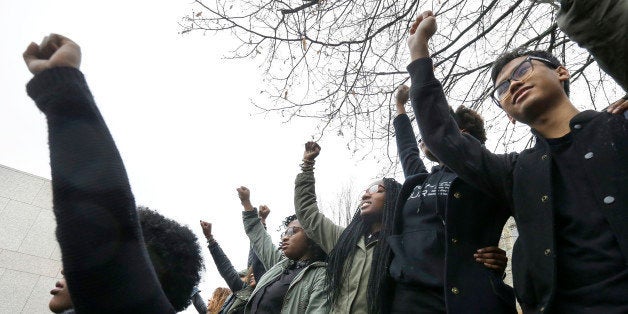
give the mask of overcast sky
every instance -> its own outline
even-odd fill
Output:
[[[293,213],[293,184],[303,152],[303,144],[315,134],[314,124],[303,119],[287,125],[275,116],[255,115],[250,100],[258,94],[261,78],[257,60],[231,61],[222,59],[235,44],[228,36],[194,33],[180,36],[177,23],[181,17],[195,9],[188,1],[112,1],[44,0],[16,1],[1,0],[0,8],[0,164],[50,179],[50,172],[45,119],[25,92],[25,85],[32,77],[22,61],[22,53],[30,41],[40,42],[46,34],[53,32],[65,35],[81,45],[83,56],[81,67],[124,160],[137,203],[148,206],[191,227],[202,240],[198,219],[214,222],[214,235],[238,269],[245,267],[248,242],[242,228],[241,209],[235,188],[243,184],[251,188],[253,204],[266,204],[273,210],[268,221],[274,237],[278,238],[277,226],[284,217]],[[373,161],[355,161],[346,149],[342,138],[332,137],[320,142],[323,149],[316,167],[318,194],[325,200],[331,201],[342,187],[353,182],[356,190],[366,187],[380,170]],[[207,252],[205,259],[207,270],[201,285],[204,298],[209,298],[214,288],[226,285],[215,269],[212,259]]]

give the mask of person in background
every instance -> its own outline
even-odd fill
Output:
[[[165,217],[147,207],[140,206],[137,210],[143,238],[151,260],[159,277],[160,282],[167,298],[181,310],[185,309],[191,300],[190,295],[186,295],[176,288],[187,283],[198,275],[198,270],[193,268],[183,270],[182,266],[191,266],[190,262],[179,258],[192,257],[197,261],[202,261],[199,251],[195,251],[198,247],[195,236],[189,228]],[[55,284],[55,288],[50,291],[52,297],[49,303],[49,309],[55,313],[74,313],[74,305],[64,277]],[[192,302],[198,294],[192,293]],[[61,274],[65,276],[65,271],[61,269]],[[198,292],[197,288],[193,292]]]
[[[209,250],[216,266],[220,274],[227,284],[232,294],[229,296],[221,307],[221,313],[243,313],[244,307],[256,285],[256,281],[254,275],[254,266],[260,272],[265,272],[263,264],[259,260],[253,250],[249,250],[249,256],[253,258],[252,266],[247,267],[246,271],[238,273],[212,234],[212,224],[201,220],[200,224],[204,235],[207,240]],[[268,216],[269,210],[265,213],[264,220]]]
[[[261,223],[260,219],[250,200],[250,190],[243,186],[237,189],[243,208],[243,223],[248,237],[255,252],[268,271],[260,279],[245,308],[245,313],[329,313],[329,304],[325,287],[326,255],[316,243],[307,237],[295,215],[287,217],[284,222],[285,230],[281,238],[280,251],[274,246],[271,238]]]
[[[42,44],[30,43],[23,55],[26,65],[34,76],[27,85],[27,93],[45,115],[47,121],[53,196],[53,210],[57,224],[56,235],[60,247],[65,278],[74,311],[80,313],[172,313],[184,310],[190,303],[193,289],[198,284],[203,264],[196,236],[188,230],[169,237],[169,232],[160,233],[160,226],[178,224],[155,213],[145,211],[146,225],[140,226],[140,218],[121,157],[80,71],[81,53],[78,45],[64,36],[52,34],[43,39]],[[147,242],[155,243],[157,249],[151,249]],[[144,235],[156,232],[152,239]],[[161,251],[172,255],[160,256]],[[168,264],[176,258],[176,265]]]
[[[209,314],[216,314],[220,313],[222,307],[226,300],[232,292],[229,288],[220,287],[215,289],[211,298],[208,303],[206,313]]]
[[[411,308],[423,313],[516,313],[515,298],[512,287],[505,284],[502,279],[507,262],[506,252],[497,247],[505,224],[510,215],[507,205],[462,180],[432,154],[422,140],[418,146],[405,106],[409,98],[409,88],[403,84],[397,91],[396,100],[397,115],[393,122],[398,152],[405,178],[396,207],[395,220],[384,226],[393,230],[392,235],[387,239],[394,255],[388,269],[395,282],[394,292],[390,301],[391,307],[384,312],[402,313]],[[465,136],[472,138],[483,144],[487,140],[482,117],[473,110],[461,106],[449,112]],[[420,157],[420,149],[428,160],[438,163],[428,172]]]

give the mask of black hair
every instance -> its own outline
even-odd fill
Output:
[[[312,257],[311,262],[318,261],[323,261],[327,259],[327,255],[322,248],[306,235],[308,246],[308,250],[312,253]],[[284,219],[282,223],[283,227],[287,228],[290,223],[296,220],[297,220],[297,218],[296,213],[292,215],[288,216]]]
[[[533,51],[522,49],[518,49],[505,53],[499,56],[493,63],[491,74],[491,78],[493,83],[495,85],[497,77],[505,65],[511,61],[517,58],[524,56],[533,56],[543,58],[548,60],[552,62],[555,67],[562,66],[561,62],[552,54],[550,52],[542,50],[533,50]],[[569,80],[565,80],[563,83],[563,88],[567,96],[569,96],[570,92]]]
[[[283,220],[282,225],[285,228],[287,228],[290,223],[295,220],[297,220],[297,218],[296,214],[294,214],[289,216],[288,216]]]
[[[340,236],[334,248],[330,253],[328,260],[327,275],[329,294],[332,304],[337,301],[341,290],[341,285],[350,272],[357,243],[369,230],[370,226],[362,217],[358,208],[351,221]],[[380,313],[383,306],[382,302],[389,301],[392,281],[387,270],[392,257],[391,251],[386,239],[393,232],[392,228],[382,228],[379,233],[377,243],[374,248],[369,280],[367,286],[367,300],[369,313]],[[382,227],[395,220],[395,205],[401,186],[398,182],[390,178],[384,178],[383,183],[386,193],[384,208],[382,212]]]
[[[190,305],[194,287],[198,285],[201,278],[200,272],[204,269],[200,246],[194,233],[188,228],[146,207],[138,207],[138,214],[145,244],[159,281],[164,292],[171,304],[177,312],[182,311]]]
[[[453,115],[456,122],[461,130],[464,129],[471,135],[478,140],[483,144],[487,141],[486,132],[484,126],[484,121],[482,117],[475,111],[460,104]]]

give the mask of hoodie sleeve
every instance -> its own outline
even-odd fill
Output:
[[[400,114],[394,119],[393,124],[395,131],[395,135],[398,155],[406,178],[412,175],[428,172],[423,162],[420,157],[419,148],[416,139],[409,117],[405,114]]]

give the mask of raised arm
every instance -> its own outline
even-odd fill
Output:
[[[592,54],[599,66],[617,82],[624,90],[628,92],[628,61],[626,57],[628,53],[628,39],[626,35],[628,31],[628,0],[599,0],[595,1],[585,0],[562,0],[560,9],[557,18],[557,23],[560,29],[572,40]]]
[[[303,158],[302,173],[298,174],[295,183],[295,192],[294,199],[296,214],[298,219],[305,231],[308,237],[316,243],[328,254],[334,248],[344,228],[335,224],[328,218],[320,212],[317,205],[315,189],[315,180],[313,171],[314,167],[315,159],[320,152],[320,146],[314,142],[309,142],[305,144],[305,150]]]
[[[31,43],[23,55],[28,68],[35,76],[27,85],[27,91],[38,107],[46,116],[48,126],[53,195],[53,209],[57,224],[56,234],[61,249],[63,268],[76,313],[175,313],[173,308],[162,290],[143,242],[134,200],[123,163],[113,140],[88,88],[87,84],[79,68],[81,58],[80,47],[64,36],[51,34],[39,45]]]
[[[258,257],[253,248],[250,248],[249,253],[248,260],[248,264],[252,267],[253,271],[253,275],[256,282],[258,282],[265,273],[267,269],[264,266],[264,265]],[[259,216],[262,224],[267,231],[266,220],[271,210],[265,205],[259,205]]]
[[[256,254],[266,269],[270,269],[272,267],[282,259],[282,255],[274,244],[271,237],[267,232],[258,216],[257,210],[253,207],[250,201],[250,190],[243,186],[237,189],[239,197],[245,211],[242,212],[245,231]]]
[[[230,260],[223,251],[220,246],[215,240],[212,233],[212,224],[201,220],[200,223],[203,233],[207,240],[208,244],[208,248],[211,254],[215,264],[221,276],[227,284],[230,290],[234,293],[240,290],[247,285],[241,280],[239,275]]]
[[[412,62],[407,68],[411,78],[411,100],[413,108],[423,140],[432,153],[466,182],[487,193],[512,208],[512,174],[517,154],[497,155],[490,152],[477,140],[470,135],[462,133],[451,115],[441,84],[434,76],[432,61],[429,57],[428,42],[436,30],[436,20],[429,10],[417,18],[411,28],[408,40]]]
[[[393,125],[395,129],[395,135],[398,155],[406,178],[409,176],[420,173],[427,173],[427,170],[421,158],[415,135],[409,118],[406,113],[405,106],[409,98],[409,87],[405,85],[401,85],[397,90],[396,101],[396,105],[397,115],[393,122]]]

